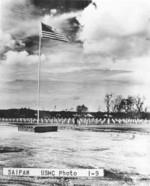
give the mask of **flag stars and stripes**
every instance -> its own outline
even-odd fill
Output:
[[[53,28],[43,23],[40,24],[42,24],[42,28],[41,37],[44,38],[48,38],[54,40],[62,41],[65,42],[69,42],[68,38],[64,35],[56,32],[56,31],[53,30]]]

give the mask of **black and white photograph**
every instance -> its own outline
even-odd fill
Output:
[[[150,186],[150,0],[144,0],[0,0],[0,186],[133,186]]]

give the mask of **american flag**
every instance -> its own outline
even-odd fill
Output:
[[[54,40],[62,41],[65,42],[69,42],[68,38],[64,35],[56,32],[53,30],[53,28],[43,23],[41,23],[42,29],[42,33],[41,34],[42,38],[48,38]]]

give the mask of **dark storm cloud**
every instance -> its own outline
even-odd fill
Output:
[[[6,1],[2,3],[2,23],[3,27],[2,28],[3,32],[8,32],[6,33],[10,35],[11,45],[7,46],[1,46],[1,55],[6,52],[10,50],[21,51],[25,50],[31,54],[35,52],[38,48],[38,40],[39,24],[42,20],[44,16],[51,16],[51,10],[55,10],[57,14],[53,15],[54,19],[50,17],[50,22],[58,22],[60,29],[69,37],[71,41],[76,41],[76,33],[78,32],[80,25],[76,18],[75,14],[68,14],[71,12],[82,10],[92,1],[88,0],[28,0],[30,1],[22,0],[18,0],[14,1],[10,0],[6,0]],[[12,46],[12,41],[14,42]]]
[[[86,7],[88,6],[91,1],[92,0],[32,0],[33,4],[37,7],[41,9],[45,14],[45,12],[49,13],[50,9],[57,9],[59,13],[60,12],[67,12],[71,11],[82,10]]]
[[[38,25],[40,17],[39,10],[39,9],[34,6],[31,2],[32,1],[18,0],[14,1],[10,0],[7,0],[2,2],[1,9],[1,16],[2,14],[1,21],[1,25],[2,25],[0,29],[1,35],[3,36],[0,40],[2,40],[1,44],[0,45],[0,49],[1,55],[4,54],[10,50],[15,51],[19,51],[24,50],[26,46],[25,47],[24,39],[27,37],[38,34],[37,29],[38,31]]]

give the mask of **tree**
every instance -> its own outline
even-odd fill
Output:
[[[135,98],[132,96],[128,96],[127,98],[123,98],[120,94],[119,96],[117,96],[113,102],[113,111],[116,112],[124,112],[128,113],[126,112],[131,112],[135,111]]]
[[[113,101],[113,109],[112,107],[114,113],[115,112],[121,112],[122,107],[121,109],[121,103],[122,99],[123,99],[121,95],[118,95]]]
[[[134,112],[135,110],[135,98],[132,96],[128,96],[126,100],[126,107],[125,112]]]
[[[84,105],[79,105],[76,107],[76,111],[81,114],[82,113],[84,113],[88,111],[88,107],[87,107],[83,104]]]
[[[106,106],[107,113],[110,113],[110,110],[113,102],[112,101],[112,94],[106,94],[104,99]]]
[[[137,112],[140,113],[146,109],[142,108],[144,107],[144,103],[145,99],[144,97],[142,98],[138,96],[135,98],[135,104]]]

